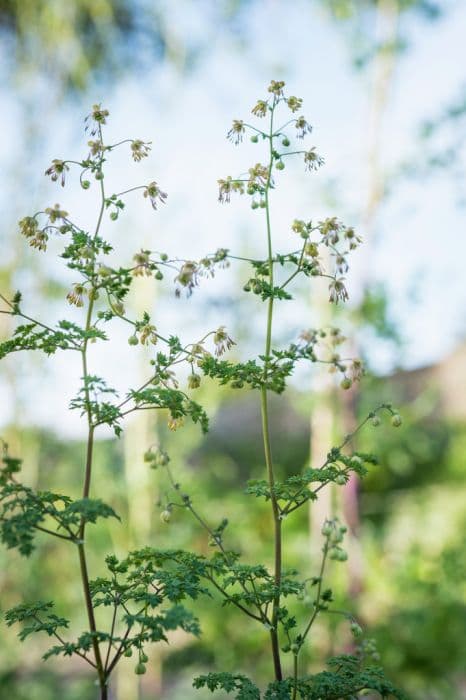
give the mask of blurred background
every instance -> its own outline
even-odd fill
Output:
[[[298,374],[285,397],[272,401],[275,459],[282,476],[313,464],[375,404],[391,400],[403,413],[403,427],[396,431],[384,425],[360,434],[354,447],[378,454],[380,462],[360,486],[351,483],[286,523],[288,565],[298,564],[312,575],[321,520],[335,511],[350,525],[350,562],[331,573],[340,606],[353,611],[376,641],[388,675],[416,700],[458,700],[466,697],[464,657],[466,620],[466,397],[465,173],[466,103],[466,4],[458,0],[74,0],[0,0],[1,188],[1,236],[0,287],[5,294],[20,287],[29,313],[50,321],[63,316],[64,298],[74,277],[52,257],[32,251],[18,234],[17,220],[57,201],[85,225],[95,219],[96,203],[72,178],[64,191],[42,176],[52,158],[83,158],[87,152],[83,119],[97,101],[110,110],[106,142],[138,137],[154,142],[151,157],[137,166],[115,153],[110,180],[117,191],[155,179],[169,195],[166,206],[155,214],[136,197],[110,232],[123,262],[143,245],[189,259],[227,246],[238,254],[263,255],[265,241],[261,223],[240,198],[228,207],[217,204],[217,178],[242,171],[260,159],[256,145],[233,146],[224,138],[233,118],[246,118],[272,78],[285,80],[290,93],[304,98],[303,112],[314,128],[310,141],[325,158],[325,167],[310,177],[291,165],[280,177],[274,204],[274,241],[286,250],[291,220],[337,216],[363,236],[365,242],[347,275],[350,301],[337,315],[329,309],[324,289],[298,285],[294,316],[286,309],[276,326],[275,345],[290,341],[304,328],[338,323],[370,370],[357,391],[337,392],[332,378],[318,372]],[[148,416],[130,422],[120,441],[102,431],[98,445],[93,495],[103,495],[122,516],[122,525],[101,526],[92,532],[92,575],[101,572],[104,555],[148,543],[206,550],[205,536],[186,516],[176,515],[169,527],[160,523],[157,502],[166,498],[168,484],[142,462],[148,445],[160,441],[171,455],[176,475],[208,518],[231,517],[230,544],[241,548],[250,562],[269,562],[269,516],[242,494],[246,480],[263,474],[259,410],[254,394],[229,392],[204,381],[197,394],[211,416],[211,432],[204,438],[190,425],[177,435],[168,434],[164,421]],[[23,459],[26,484],[78,496],[81,486],[84,426],[77,414],[66,410],[79,382],[79,369],[66,354],[49,359],[30,354],[4,359],[0,370],[0,433]],[[132,659],[122,663],[113,687],[115,700],[204,697],[190,688],[195,673],[222,668],[268,679],[268,660],[261,635],[230,611],[203,602],[201,640],[177,634],[170,645],[153,649],[145,678],[134,676]],[[237,292],[248,277],[245,268],[232,267],[202,285],[190,299],[174,297],[173,286],[141,281],[129,302],[135,313],[150,309],[161,333],[178,333],[186,343],[223,324],[238,343],[232,355],[240,358],[261,352],[263,336],[257,299]],[[3,610],[25,599],[56,598],[78,632],[84,625],[73,550],[43,539],[27,562],[14,552],[0,551],[0,603]],[[94,684],[78,661],[42,662],[40,640],[20,645],[15,631],[4,627],[0,636],[0,689],[10,700],[85,700],[95,697]],[[92,367],[122,389],[140,376],[144,365],[122,337],[121,350],[96,349]],[[349,643],[336,615],[320,627],[306,658],[310,672]],[[12,332],[8,317],[0,317],[0,338]]]

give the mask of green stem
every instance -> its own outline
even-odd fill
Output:
[[[297,694],[298,669],[298,654],[294,654],[293,665],[293,685],[292,700],[296,700]]]
[[[264,369],[264,381],[261,391],[261,406],[262,428],[267,475],[270,491],[274,533],[274,581],[276,589],[276,593],[273,600],[270,636],[275,676],[276,680],[282,680],[282,674],[278,633],[278,613],[280,605],[280,593],[282,561],[282,540],[280,510],[274,491],[275,483],[271,444],[268,408],[268,399],[266,383],[270,359],[272,335],[273,309],[273,296],[268,300]],[[273,154],[273,113],[274,107],[272,107],[270,125],[269,143],[270,155],[267,183],[265,190],[267,242],[268,255],[267,260],[270,284],[273,289],[273,253],[270,217],[269,194],[274,159]]]
[[[99,644],[96,635],[97,629],[91,595],[85,547],[85,528],[86,522],[83,517],[80,524],[78,548],[80,571],[89,627],[93,637],[92,644],[94,653],[96,669],[99,681],[101,700],[107,700],[108,695],[107,686],[107,678]],[[89,339],[85,337],[81,352],[85,399],[87,408],[88,436],[87,441],[85,474],[82,494],[82,498],[88,498],[90,491],[92,472],[95,426],[93,425],[88,382],[87,348]],[[103,181],[100,179],[101,199],[101,204],[95,231],[94,238],[98,235],[102,220],[105,207],[105,195]],[[86,319],[85,331],[89,331],[91,327],[94,304],[94,295],[90,296]],[[102,142],[102,135],[99,127],[99,134]]]

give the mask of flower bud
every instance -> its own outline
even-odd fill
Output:
[[[135,336],[137,335],[133,335],[128,338],[128,344],[132,346],[134,346],[138,345],[139,342],[137,337]]]
[[[250,141],[253,143],[257,143],[258,142],[258,138],[257,134],[255,134],[250,137]]]
[[[380,425],[381,421],[379,417],[377,415],[372,418],[371,422],[374,427],[378,427]]]
[[[128,658],[132,656],[133,652],[131,648],[125,649],[124,656]]]
[[[146,667],[144,663],[140,662],[136,665],[134,673],[135,672],[136,675],[144,675],[146,672]]]
[[[400,427],[402,423],[402,419],[400,415],[398,414],[394,414],[391,419],[391,422],[392,426],[396,427]]]
[[[285,166],[283,162],[284,161],[278,160],[275,167],[276,167],[277,170],[284,170]]]
[[[290,145],[290,141],[286,136],[282,141],[282,145],[285,147],[289,147]]]
[[[350,389],[352,385],[352,381],[350,378],[346,377],[341,381],[340,385],[342,389],[346,390]]]
[[[167,509],[166,509],[162,511],[160,515],[160,521],[163,523],[167,524],[170,522],[171,518],[171,511]]]
[[[91,184],[89,180],[82,180],[81,183],[82,188],[86,190],[89,189],[90,185]]]

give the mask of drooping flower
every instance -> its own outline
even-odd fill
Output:
[[[160,189],[156,182],[154,181],[146,186],[143,194],[145,198],[149,198],[153,209],[156,210],[158,202],[164,203],[168,195]]]
[[[231,193],[235,192],[240,194],[244,194],[244,186],[243,182],[237,180],[233,180],[232,176],[227,176],[227,178],[218,180],[219,192],[218,201],[222,203],[229,203],[231,200]]]
[[[307,122],[303,116],[301,116],[296,119],[295,124],[297,131],[297,138],[303,139],[306,134],[312,132],[312,126]]]
[[[301,108],[303,101],[301,98],[298,98],[294,96],[290,96],[286,101],[289,108],[293,113],[297,111]]]
[[[178,274],[175,279],[177,286],[175,293],[179,297],[181,292],[181,288],[187,289],[188,296],[191,295],[194,288],[198,283],[198,265],[193,261],[186,261],[182,266]]]
[[[249,174],[248,187],[258,185],[261,187],[265,187],[267,183],[269,175],[267,167],[257,162],[257,164],[248,170]]]
[[[268,104],[267,101],[262,100],[258,100],[258,101],[251,111],[256,116],[260,118],[262,118],[266,116]]]
[[[140,341],[142,345],[146,345],[150,343],[153,345],[157,345],[158,339],[157,330],[155,326],[151,324],[147,324],[142,327],[140,334]]]
[[[79,283],[74,285],[72,290],[68,293],[66,298],[71,305],[75,305],[77,307],[82,307],[84,302],[83,301],[83,296],[87,293],[85,287]]]
[[[304,153],[304,161],[306,170],[311,171],[315,171],[324,164],[324,158],[322,157],[316,152],[315,147],[314,147]]]
[[[65,183],[66,172],[69,171],[69,166],[63,161],[58,159],[54,159],[51,165],[45,172],[45,176],[50,176],[52,181],[57,181],[60,177],[60,183],[63,187]]]
[[[234,345],[236,344],[228,334],[225,329],[225,326],[220,326],[215,333],[214,336],[215,354],[220,357],[225,351],[230,349]]]
[[[131,151],[132,157],[135,162],[140,162],[143,158],[148,156],[151,149],[151,142],[144,142],[138,139],[136,139],[131,142]]]
[[[136,265],[132,272],[133,276],[151,276],[150,261],[150,251],[141,249],[140,251],[133,256],[133,260],[135,261]]]
[[[244,133],[245,133],[245,129],[244,124],[242,120],[233,120],[233,124],[231,129],[227,132],[227,138],[231,141],[236,145],[242,142]]]
[[[344,278],[336,278],[331,281],[329,287],[330,295],[328,300],[332,303],[338,304],[339,301],[346,301],[349,297],[349,296],[344,283]]]

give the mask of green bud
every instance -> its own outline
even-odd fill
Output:
[[[161,261],[166,262],[168,259],[168,255],[166,253],[162,253],[161,255],[160,253],[160,257]]]
[[[161,522],[167,524],[170,522],[171,518],[171,511],[167,509],[161,512],[160,517]]]
[[[250,137],[250,141],[253,143],[257,143],[258,141],[258,136],[259,135],[255,134]]]
[[[290,141],[286,136],[282,141],[282,145],[285,147],[289,147],[290,145]]]
[[[261,200],[259,205],[261,209],[262,208],[266,208],[266,202],[264,198],[263,200]]]
[[[338,485],[344,485],[348,482],[343,474],[340,474],[335,477],[335,483]]]
[[[285,166],[283,162],[284,161],[278,160],[275,167],[276,167],[277,170],[284,170]]]
[[[141,662],[146,663],[149,661],[148,656],[143,652],[141,652],[139,657]]]
[[[253,200],[251,204],[251,208],[254,210],[258,208],[259,208],[259,204],[258,202]]]
[[[104,179],[104,175],[102,171],[101,172],[100,170],[95,173],[95,179],[100,181]]]
[[[350,378],[346,377],[341,381],[340,385],[342,389],[346,390],[350,389],[352,385],[352,381]]]
[[[82,188],[86,190],[89,189],[90,185],[91,184],[89,180],[82,180],[81,183]]]
[[[363,631],[360,625],[355,622],[351,622],[350,629],[352,633],[355,637],[359,637],[362,635]]]
[[[146,672],[146,667],[144,663],[140,662],[136,665],[134,673],[135,672],[136,675],[144,675]]]
[[[163,279],[163,274],[159,269],[155,274],[155,279],[160,281],[161,280]]]
[[[131,648],[125,649],[124,656],[128,658],[132,656],[133,654],[133,652]]]
[[[380,418],[377,415],[372,418],[371,422],[374,427],[376,427],[380,426],[381,422]]]
[[[128,344],[132,346],[134,346],[138,345],[139,342],[137,337],[135,336],[137,335],[133,335],[128,338]]]
[[[391,419],[391,422],[392,426],[396,427],[400,427],[402,423],[402,419],[400,415],[398,414],[394,414]]]
[[[118,219],[118,212],[115,211],[110,213],[110,218],[113,222],[114,221]]]

